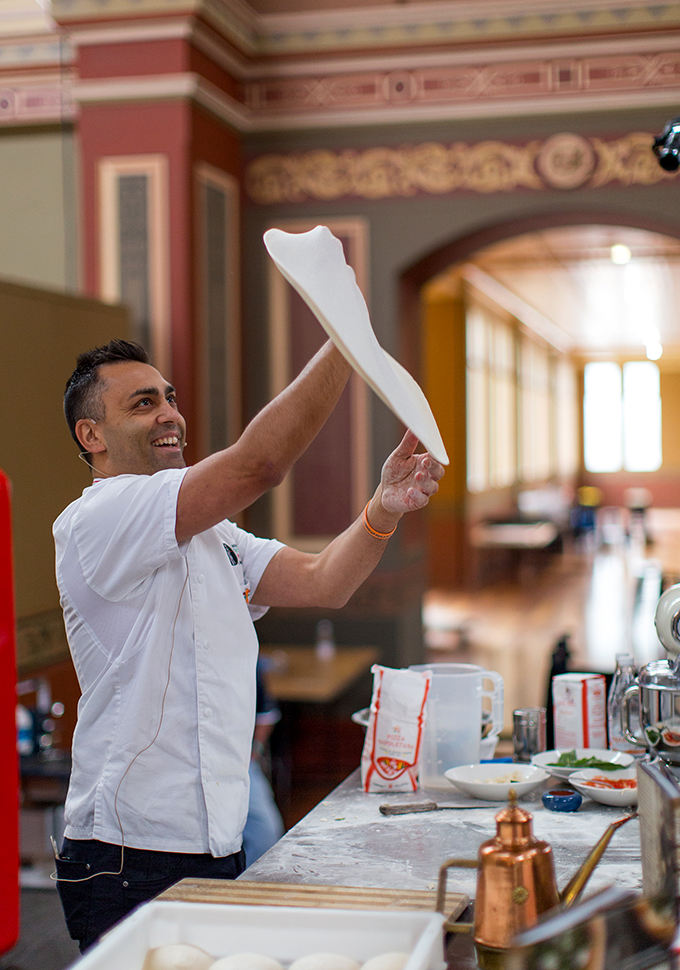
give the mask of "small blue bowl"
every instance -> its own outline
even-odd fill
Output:
[[[544,807],[550,811],[557,812],[574,812],[578,810],[582,803],[582,795],[577,791],[565,789],[554,789],[543,793],[542,800]]]

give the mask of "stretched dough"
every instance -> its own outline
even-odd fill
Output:
[[[444,465],[449,461],[440,433],[426,397],[417,383],[405,369],[381,347],[373,331],[365,301],[357,284],[354,272],[346,263],[341,242],[324,226],[318,226],[309,232],[294,234],[271,228],[264,235],[265,246],[278,268],[309,306],[329,336],[348,361],[383,401],[419,439],[432,456]]]

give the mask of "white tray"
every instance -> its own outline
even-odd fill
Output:
[[[438,913],[411,911],[394,912],[271,906],[246,906],[174,902],[151,902],[142,906],[104,936],[102,940],[72,965],[78,970],[141,970],[148,949],[167,943],[188,943],[201,947],[216,958],[246,951],[253,951],[273,957],[286,966],[299,957],[316,952],[335,952],[351,957],[361,963],[374,956],[391,951],[405,951],[411,954],[404,970],[444,970],[443,931],[444,916]]]

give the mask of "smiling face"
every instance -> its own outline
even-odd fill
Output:
[[[151,365],[135,362],[122,362],[102,365],[99,370],[101,383],[100,402],[104,417],[97,420],[88,418],[79,420],[75,429],[83,448],[90,453],[93,466],[101,473],[111,476],[122,474],[153,474],[161,469],[185,467],[183,452],[186,430],[185,422],[177,407],[174,388]]]

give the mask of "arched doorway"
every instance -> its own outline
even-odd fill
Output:
[[[521,488],[578,485],[584,481],[579,434],[580,416],[576,413],[577,439],[572,445],[579,457],[571,463],[563,461],[559,470],[545,461],[538,463],[533,471],[520,470],[511,478],[505,473],[470,492],[470,374],[466,330],[469,314],[469,286],[454,287],[435,313],[427,304],[426,295],[436,280],[454,280],[461,267],[479,268],[480,261],[493,280],[493,251],[521,251],[527,240],[559,236],[559,230],[572,229],[572,242],[597,232],[610,244],[623,237],[657,243],[655,257],[668,268],[669,262],[680,261],[680,235],[675,227],[656,219],[632,219],[624,214],[600,210],[538,215],[489,226],[431,252],[403,274],[401,281],[402,313],[401,330],[404,359],[420,363],[418,368],[453,461],[429,512],[430,582],[454,588],[479,581],[479,561],[470,542],[470,530],[483,516],[512,515]],[[560,346],[558,326],[550,337],[551,307],[544,302],[538,313],[547,325],[535,342],[549,347],[550,369],[562,359],[571,361],[575,378],[573,393],[575,413],[580,408],[582,366],[589,353],[602,356],[607,346],[594,349],[582,333]],[[680,302],[671,300],[671,312],[664,315],[666,353],[663,362],[667,418],[680,424],[680,364],[673,359],[680,356],[680,322],[673,310]],[[680,495],[680,452],[671,445],[665,465],[653,482],[661,504],[670,504],[675,489]],[[611,334],[609,352],[620,358],[646,354],[641,340],[637,347]],[[496,281],[512,298],[526,296],[507,274]],[[515,317],[515,330],[531,328],[533,322],[519,319],[511,301],[502,309],[508,318]],[[610,477],[605,484],[619,496],[630,481],[626,476]],[[512,558],[497,556],[493,560],[500,573]],[[580,262],[596,259],[584,244]],[[517,394],[531,391],[516,376]],[[541,410],[541,395],[537,393],[533,407]],[[536,309],[531,300],[524,300],[529,312]],[[506,402],[512,401],[505,388]]]

